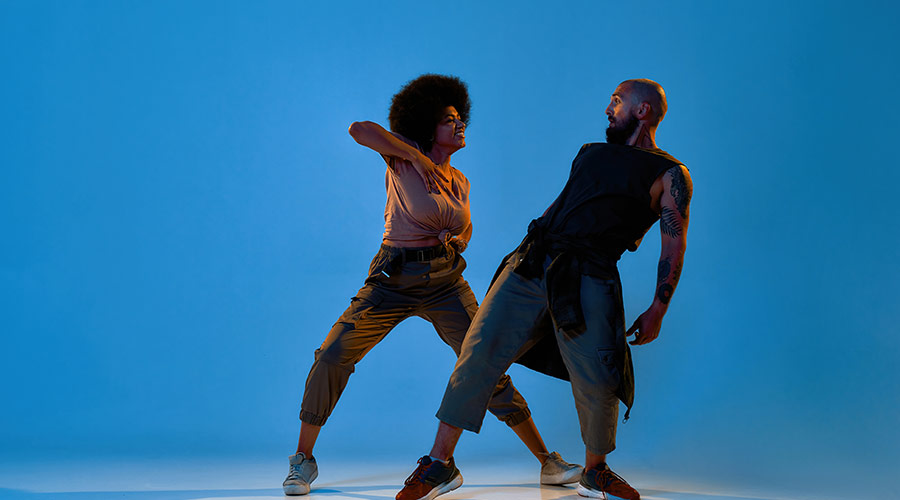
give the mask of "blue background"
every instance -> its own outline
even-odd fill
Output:
[[[468,82],[473,105],[467,145],[452,160],[470,179],[474,228],[465,275],[481,299],[499,258],[519,242],[527,225],[557,196],[580,144],[603,140],[608,96],[624,78],[649,77],[665,86],[670,108],[656,141],[691,168],[695,189],[684,274],[657,342],[635,349],[637,397],[632,420],[621,426],[613,463],[695,483],[772,487],[815,498],[896,494],[900,450],[897,227],[895,194],[900,178],[895,148],[898,115],[897,8],[894,2],[565,2],[349,3],[332,6],[297,2],[5,2],[0,3],[0,228],[0,402],[0,447],[4,461],[49,456],[89,457],[238,455],[286,457],[295,448],[299,399],[314,350],[360,285],[383,232],[384,165],[376,153],[355,144],[345,130],[355,119],[385,123],[390,99],[404,82],[424,72],[454,73]],[[317,455],[415,458],[427,452],[437,422],[433,416],[455,359],[423,319],[403,323],[362,362],[317,445]],[[582,451],[569,385],[514,366],[511,371],[549,445],[576,459]],[[640,249],[621,260],[628,324],[652,301],[660,239],[653,228]],[[528,453],[501,424],[490,420],[479,436],[465,434],[459,452],[498,458]]]

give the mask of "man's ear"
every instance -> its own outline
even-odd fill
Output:
[[[646,119],[650,115],[652,108],[648,102],[645,101],[640,103],[635,111],[636,117],[640,120]]]

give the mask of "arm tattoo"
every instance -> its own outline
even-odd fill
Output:
[[[682,225],[681,220],[677,215],[675,211],[668,207],[663,207],[660,220],[660,228],[663,234],[673,238],[676,238],[680,236],[682,231]]]
[[[671,265],[670,260],[671,259],[667,258],[659,262],[658,269],[658,283],[662,283],[667,281],[669,277],[669,273],[671,272]]]
[[[657,298],[664,304],[668,304],[671,298],[672,294],[674,290],[672,286],[667,283],[662,283],[658,288],[657,294]]]
[[[677,262],[673,269],[670,257],[667,257],[660,261],[658,268],[658,277],[657,298],[664,304],[668,304],[674,292],[674,287],[677,283],[680,277],[681,269],[681,264]]]
[[[675,200],[678,211],[683,218],[687,218],[687,209],[691,199],[692,193],[687,184],[681,165],[669,168],[668,172],[672,175],[672,181],[670,191]]]

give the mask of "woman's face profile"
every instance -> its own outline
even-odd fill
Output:
[[[451,153],[465,147],[465,123],[461,121],[459,114],[454,106],[447,106],[441,115],[441,119],[435,127],[433,146],[438,146],[448,149]]]

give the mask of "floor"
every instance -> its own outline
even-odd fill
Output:
[[[0,499],[5,500],[114,500],[256,500],[284,498],[280,485],[287,468],[285,461],[251,461],[174,460],[161,458],[138,461],[128,460],[61,461],[54,463],[0,463]],[[461,467],[465,482],[458,490],[442,496],[440,500],[575,500],[580,498],[573,487],[540,487],[527,464],[500,465],[488,463],[470,464]],[[381,500],[393,498],[412,466],[400,462],[373,464],[345,464],[339,469],[334,467],[321,471],[307,500]],[[708,488],[701,485],[670,487],[651,477],[630,477],[631,481],[641,491],[643,500],[793,500],[784,496],[744,496],[739,492]]]

